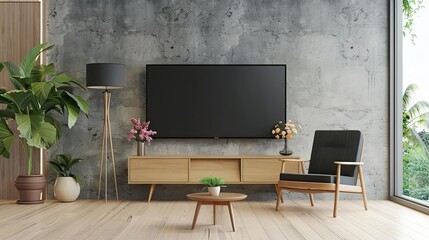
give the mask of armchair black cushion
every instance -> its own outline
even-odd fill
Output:
[[[298,174],[282,173],[280,176],[280,180],[283,181],[289,181],[310,182],[314,182],[331,183],[335,183],[336,181],[336,176],[334,175],[320,174]],[[354,185],[355,185],[356,181],[356,178],[347,176],[341,176],[340,180],[341,184]]]

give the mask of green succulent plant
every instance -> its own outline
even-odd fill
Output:
[[[89,105],[82,97],[73,94],[71,90],[74,86],[85,90],[85,86],[80,82],[62,73],[57,73],[54,64],[36,64],[41,53],[54,47],[47,43],[42,43],[32,48],[19,66],[11,61],[0,62],[0,72],[6,68],[10,80],[15,89],[9,90],[4,88],[0,88],[0,105],[2,108],[0,111],[0,155],[9,158],[11,149],[15,136],[19,137],[23,146],[28,163],[27,173],[31,176],[32,166],[32,148],[35,147],[43,149],[49,149],[60,139],[62,124],[60,120],[61,115],[67,115],[69,128],[74,126],[78,118],[80,112],[88,115]]]
[[[226,187],[226,185],[224,185],[224,181],[223,178],[210,176],[211,177],[206,177],[201,179],[200,182],[201,183],[205,185],[203,188],[203,191],[206,191],[208,187]]]

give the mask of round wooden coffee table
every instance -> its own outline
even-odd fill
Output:
[[[229,212],[230,217],[233,230],[235,233],[235,227],[233,214],[233,210],[231,202],[238,201],[245,199],[247,195],[239,193],[234,193],[222,192],[217,196],[213,196],[209,194],[211,193],[205,192],[200,193],[194,193],[185,195],[190,199],[197,201],[197,204],[192,224],[192,229],[194,229],[199,213],[201,205],[213,205],[213,224],[215,224],[216,214],[216,205],[223,205],[228,206]]]

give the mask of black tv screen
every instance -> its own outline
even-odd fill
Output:
[[[146,72],[146,119],[151,122],[150,128],[158,132],[156,138],[272,138],[271,130],[278,120],[286,120],[286,65],[147,65]]]

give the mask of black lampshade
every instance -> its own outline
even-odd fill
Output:
[[[87,88],[100,89],[106,89],[104,90],[113,89],[119,89],[125,87],[125,67],[123,64],[111,63],[92,63],[86,65],[86,84]]]

